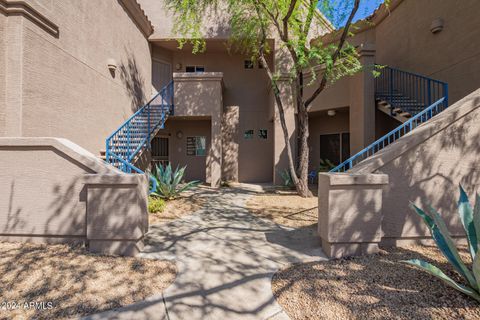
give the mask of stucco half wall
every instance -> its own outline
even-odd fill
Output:
[[[51,243],[84,243],[91,251],[109,254],[134,255],[142,249],[144,235],[148,229],[147,202],[148,181],[145,175],[124,174],[113,167],[98,159],[94,155],[68,140],[53,138],[0,138],[0,184],[2,188],[0,195],[0,240]]]
[[[457,202],[459,195],[458,184],[463,185],[472,200],[480,185],[480,169],[478,162],[480,155],[480,88],[432,119],[373,156],[360,163],[347,173],[339,174],[323,174],[319,184],[319,229],[322,241],[332,247],[340,232],[344,255],[369,252],[369,250],[353,250],[351,246],[356,246],[360,243],[367,244],[373,242],[370,238],[361,236],[368,230],[379,230],[381,236],[374,241],[386,246],[407,244],[431,238],[429,232],[418,216],[409,207],[410,201],[421,207],[431,206],[440,212],[453,236],[457,238],[464,236],[463,229],[457,213]],[[369,207],[380,219],[364,221],[367,212],[362,209],[347,217],[338,213],[338,209],[329,203],[339,203],[339,197],[343,197],[342,205],[348,208],[357,206],[355,200],[371,186],[358,188],[350,198],[345,198],[345,194],[332,192],[332,183],[338,176],[355,177],[360,180],[372,175],[383,175],[388,177],[388,182],[381,188],[381,197],[378,193],[371,197],[373,205]],[[370,224],[377,223],[377,229]]]

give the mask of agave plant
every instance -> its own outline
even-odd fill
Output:
[[[288,169],[283,170],[285,171],[280,172],[280,175],[283,181],[284,186],[287,187],[291,188],[295,185],[294,184],[289,171]]]
[[[465,230],[468,243],[469,252],[471,257],[471,269],[462,260],[444,221],[436,210],[429,206],[428,213],[412,204],[413,209],[423,220],[429,228],[432,236],[441,252],[453,267],[465,280],[465,284],[459,284],[446,275],[442,270],[435,266],[422,260],[414,259],[403,262],[419,268],[433,275],[443,281],[448,285],[480,302],[480,254],[478,254],[480,237],[480,196],[476,194],[476,202],[474,208],[470,205],[468,197],[464,190],[460,185],[460,196],[458,204],[458,212],[462,223]]]
[[[167,166],[157,165],[153,175],[157,182],[157,187],[151,195],[170,200],[177,198],[181,193],[199,184],[199,181],[191,181],[187,183],[181,183],[185,172],[186,166],[181,168],[177,167],[175,171],[173,171],[171,166],[169,163]]]

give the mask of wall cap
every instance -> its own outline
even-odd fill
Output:
[[[223,72],[211,72],[195,73],[179,72],[175,72],[177,73],[173,73],[173,77],[174,81],[223,81]]]
[[[107,173],[119,175],[127,175],[119,170],[103,161],[85,149],[67,139],[50,137],[0,137],[0,150],[12,150],[25,148],[42,150],[43,149],[53,149],[67,156],[74,161],[71,161],[80,167],[88,169],[89,173]]]
[[[32,7],[30,4],[23,0],[0,0],[0,12],[4,13],[6,16],[13,15],[20,15],[27,18],[36,24],[50,34],[58,38],[59,34],[59,27],[48,18]]]
[[[389,180],[387,174],[363,174],[341,173],[319,173],[319,186],[321,183],[325,183],[331,186],[356,185],[387,185]]]

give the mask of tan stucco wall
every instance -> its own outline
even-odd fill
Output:
[[[195,180],[206,181],[206,176],[207,156],[188,156],[186,153],[187,137],[196,136],[205,136],[207,141],[207,151],[210,147],[211,143],[211,123],[210,119],[185,120],[181,120],[170,118],[166,127],[158,132],[157,136],[169,137],[169,158],[173,168],[186,166],[185,177],[186,181]],[[182,133],[182,137],[178,139],[177,135],[178,131]]]
[[[5,115],[6,109],[5,111],[6,105],[5,86],[6,82],[5,75],[6,77],[5,70],[6,58],[5,53],[6,49],[5,36],[1,36],[0,39],[0,136],[4,136],[5,126]],[[6,15],[0,13],[0,34],[5,35],[6,29],[6,21],[7,23]]]
[[[410,0],[403,0],[395,10],[375,28],[376,36],[376,63],[385,64],[405,70],[417,73],[447,82],[449,85],[450,103],[457,101],[480,86],[480,31],[478,19],[478,12],[480,12],[480,2],[476,0],[448,1],[424,0],[420,1]],[[444,30],[436,34],[430,33],[430,26],[433,20],[441,17],[444,21]]]
[[[105,138],[126,119],[143,100],[150,96],[151,61],[149,45],[145,36],[119,1],[111,0],[102,1],[94,4],[86,0],[68,0],[66,1],[29,1],[30,5],[58,26],[59,33],[58,38],[47,32],[29,19],[15,15],[8,15],[7,44],[7,71],[9,76],[7,84],[7,113],[4,136],[55,136],[68,138],[94,153],[104,148]],[[107,59],[114,59],[118,66],[114,77],[107,68]]]
[[[0,239],[5,240],[39,242],[74,242],[92,245],[89,249],[97,252],[130,255],[138,253],[141,248],[143,237],[148,227],[146,204],[148,181],[145,175],[130,175],[122,173],[79,146],[65,139],[43,138],[0,138],[0,169],[2,173],[0,180],[1,189],[0,196]]]
[[[311,114],[309,118],[309,130],[310,134],[309,139],[310,153],[309,170],[318,170],[320,162],[320,135],[329,134],[342,133],[349,132],[349,111],[344,109],[337,112],[335,116],[329,116],[322,111],[319,115],[315,114]]]
[[[238,173],[239,181],[246,182],[273,182],[273,155],[274,133],[273,124],[269,116],[270,105],[272,101],[269,98],[269,82],[264,70],[260,69],[256,66],[252,69],[244,69],[244,63],[245,57],[241,55],[227,54],[223,48],[222,52],[216,51],[193,55],[186,50],[174,51],[172,61],[173,67],[181,63],[183,71],[186,65],[199,65],[205,67],[206,73],[215,72],[221,72],[223,76],[223,106],[235,105],[239,108],[238,148],[239,148]],[[192,88],[175,97],[176,101],[175,114],[183,116],[210,116],[215,113],[205,109],[210,109],[216,98],[207,95],[205,99],[200,101],[194,94],[198,94],[198,89]],[[243,137],[244,130],[254,129],[254,139],[246,141]],[[268,140],[263,140],[258,139],[258,129],[268,129]],[[189,105],[190,112],[182,112],[182,105]],[[154,53],[160,51],[154,48]]]
[[[430,204],[441,213],[453,235],[462,235],[462,228],[459,221],[456,207],[459,194],[458,187],[460,183],[465,187],[472,201],[474,193],[479,191],[480,170],[478,166],[478,160],[480,156],[479,134],[480,108],[480,90],[477,90],[431,120],[369,159],[355,166],[351,172],[353,174],[383,173],[389,175],[389,184],[384,192],[382,212],[383,216],[382,229],[384,233],[384,241],[402,238],[417,238],[429,235],[423,223],[408,206],[410,201],[420,206],[424,207]]]

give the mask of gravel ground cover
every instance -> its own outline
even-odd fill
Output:
[[[480,303],[454,290],[432,276],[415,268],[399,263],[401,260],[420,258],[433,263],[457,280],[460,280],[436,247],[414,246],[407,248],[394,248],[374,255],[295,265],[276,273],[272,281],[272,289],[277,300],[292,319],[480,319]],[[468,261],[466,248],[462,248],[463,261]]]
[[[277,190],[270,192],[256,194],[247,201],[247,208],[254,214],[272,220],[276,223],[286,226],[295,228],[302,227],[310,227],[315,228],[317,223],[318,212],[318,201],[317,197],[303,198],[297,195],[295,191],[285,190]]]
[[[43,245],[0,242],[0,273],[1,277],[0,286],[0,319],[63,319],[81,316],[128,305],[146,298],[152,295],[160,293],[173,282],[177,270],[173,262],[122,257],[103,256],[90,254],[81,248],[73,248],[66,245]]]
[[[149,213],[149,224],[152,225],[152,224],[167,223],[173,220],[180,218],[184,216],[195,212],[201,209],[205,203],[206,199],[202,196],[208,189],[205,187],[199,187],[192,190],[193,191],[188,191],[178,199],[172,200],[167,201],[165,208],[163,212],[153,213]]]

